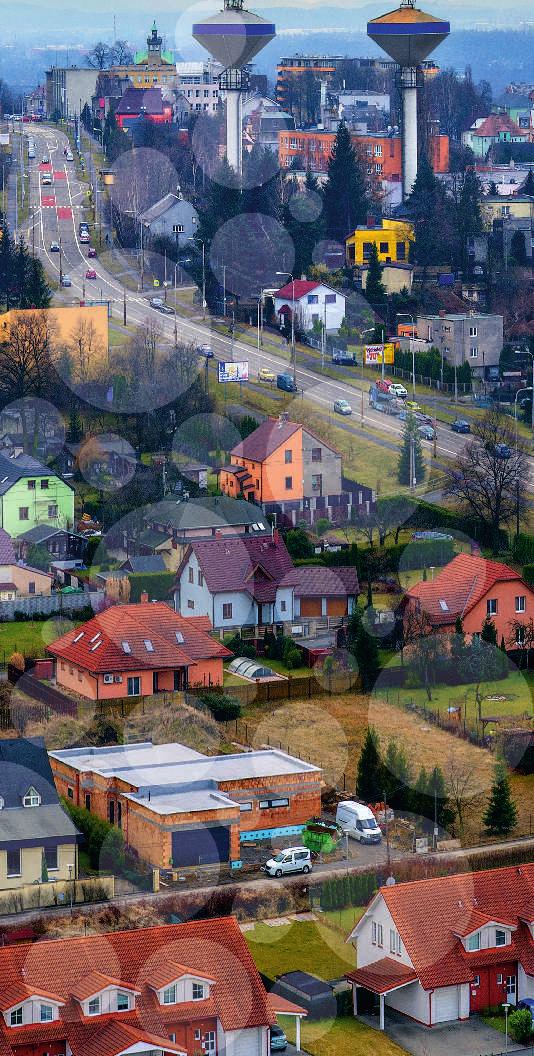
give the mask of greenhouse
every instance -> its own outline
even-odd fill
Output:
[[[228,666],[227,670],[235,674],[248,679],[253,680],[260,678],[267,678],[276,677],[275,672],[270,668],[262,665],[256,661],[248,658],[238,657],[233,660]]]

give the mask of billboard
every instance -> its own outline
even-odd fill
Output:
[[[394,362],[394,349],[395,347],[393,343],[384,343],[386,344],[366,345],[364,350],[365,354],[364,361],[366,365],[381,365],[382,363],[392,365]]]
[[[236,382],[244,382],[249,380],[249,366],[248,361],[240,362],[224,362],[218,361],[218,379],[219,383]]]

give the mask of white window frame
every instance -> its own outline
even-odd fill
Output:
[[[163,989],[162,994],[162,999],[161,1003],[164,1005],[171,1005],[177,1003],[177,987],[175,982]]]
[[[526,613],[526,595],[520,595],[515,597],[515,613]]]
[[[35,786],[30,786],[23,798],[23,805],[26,809],[37,807],[41,805],[41,797],[38,791],[33,787]]]
[[[98,995],[89,999],[87,1005],[87,1015],[92,1016],[101,1015],[101,999],[100,995]]]
[[[40,1004],[40,1022],[45,1023],[52,1022],[54,1018],[54,1006],[47,1004]]]
[[[477,952],[481,949],[480,940],[480,932],[476,932],[468,936],[467,935],[466,948],[468,952]]]
[[[123,1011],[130,1010],[131,1006],[131,998],[129,992],[122,990],[118,990],[116,999],[117,1011]],[[122,1007],[120,1003],[121,999],[125,1000],[126,1004]]]
[[[23,1024],[23,1005],[20,1005],[18,1008],[14,1009],[10,1012],[10,1027],[19,1026]]]
[[[495,933],[495,946],[498,947],[506,946],[508,943],[508,938],[506,930],[502,928],[496,928]],[[498,936],[503,936],[503,941],[501,942],[498,941]]]
[[[487,616],[489,617],[498,615],[498,598],[491,598],[487,600]]]
[[[206,995],[205,993],[206,989],[205,984],[198,982],[194,981],[192,984],[192,1000],[195,1001],[204,1000]]]

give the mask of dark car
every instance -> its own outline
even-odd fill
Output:
[[[487,443],[487,449],[489,453],[494,455],[495,458],[506,460],[510,458],[512,454],[512,449],[505,443],[500,442],[495,444],[491,443]]]
[[[456,419],[451,425],[451,429],[455,432],[461,434],[465,434],[470,433],[471,429],[470,424],[466,420],[460,419]]]
[[[534,998],[525,998],[517,1002],[516,1008],[519,1009],[528,1010],[531,1014],[532,1020],[534,1025]]]
[[[433,441],[435,437],[435,433],[434,428],[430,425],[422,425],[418,427],[418,432],[422,439],[429,441]]]

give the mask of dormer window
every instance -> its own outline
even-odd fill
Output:
[[[193,982],[192,987],[192,997],[193,1001],[202,1000],[205,996],[205,989],[204,984],[200,983]]]
[[[90,1016],[99,1015],[101,1010],[101,1001],[100,996],[91,998],[88,1002],[87,1007],[87,1014]]]
[[[22,1005],[10,1012],[10,1025],[13,1026],[23,1025],[23,1007]]]
[[[502,929],[497,928],[495,934],[495,946],[503,946],[507,944],[507,933]]]
[[[29,808],[36,807],[40,806],[41,802],[41,796],[33,786],[31,786],[26,793],[22,800],[24,808]]]
[[[40,1004],[40,1022],[44,1023],[53,1021],[54,1015],[54,1011],[52,1006],[47,1004]]]
[[[480,951],[480,932],[475,933],[467,937],[467,950],[470,952]]]
[[[130,1006],[130,996],[127,992],[121,991],[117,991],[117,1011],[124,1011],[129,1010]]]
[[[163,1004],[167,1005],[176,1003],[176,997],[177,991],[176,984],[166,987],[163,991]]]

